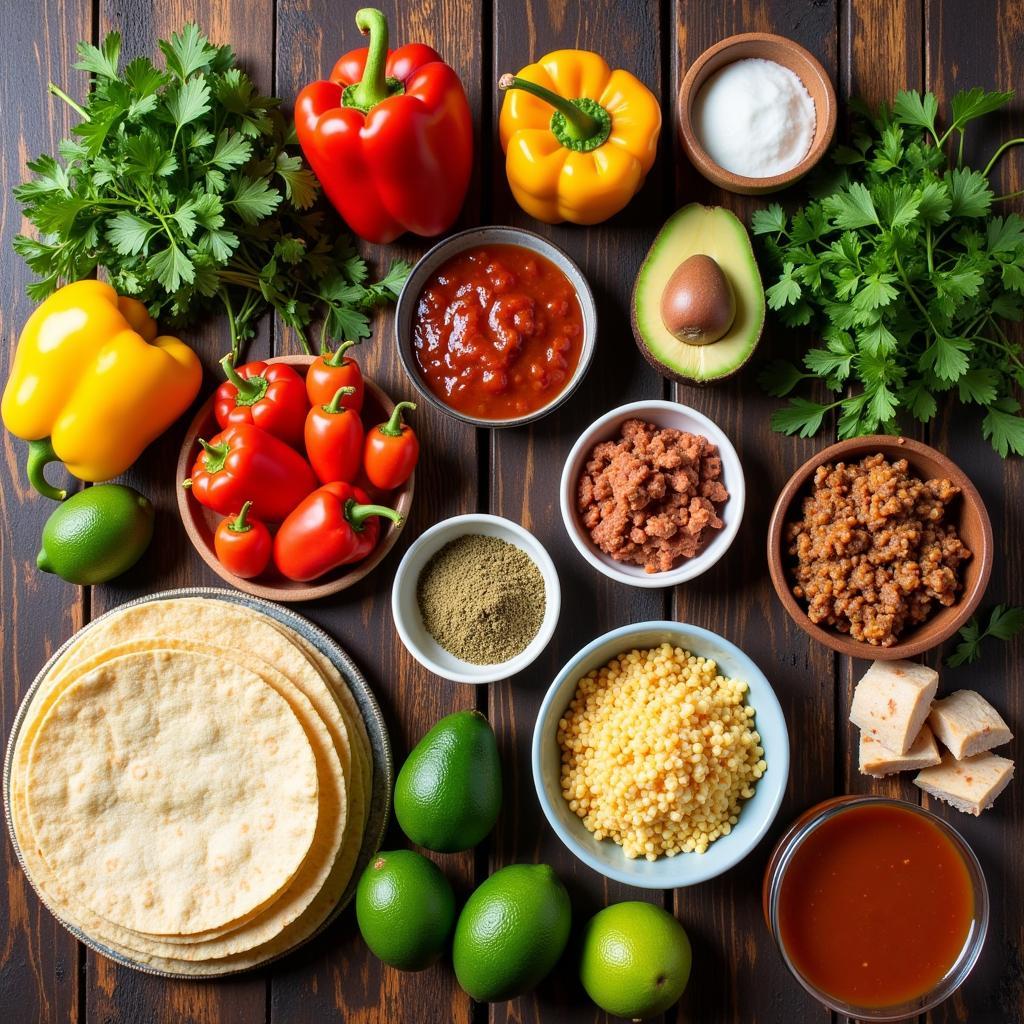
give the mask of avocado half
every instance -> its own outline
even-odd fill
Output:
[[[761,336],[765,315],[764,290],[748,233],[741,221],[730,210],[693,203],[684,207],[671,216],[658,233],[639,270],[633,291],[631,321],[636,343],[647,361],[662,375],[683,383],[704,383],[726,379],[736,373],[751,357]],[[727,333],[712,344],[692,345],[679,341],[665,326],[661,317],[661,300],[666,284],[678,266],[689,257],[701,253],[714,258],[729,281],[736,301],[735,317]]]

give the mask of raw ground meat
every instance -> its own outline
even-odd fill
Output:
[[[594,544],[615,560],[640,565],[649,573],[668,571],[681,559],[693,557],[704,546],[709,532],[723,528],[718,512],[729,495],[721,480],[721,461],[716,448],[706,437],[635,419],[624,422],[618,440],[598,443],[592,450],[577,485],[577,508]]]
[[[890,463],[879,453],[854,464],[826,464],[816,469],[811,494],[802,501],[802,518],[787,524],[784,538],[793,562],[794,596],[806,602],[810,621],[825,624],[868,644],[886,647],[893,645],[904,628],[925,621],[936,605],[951,606],[962,588],[957,567],[972,554],[959,538],[955,526],[945,521],[949,504],[961,491],[947,479],[923,481],[909,474],[906,458]]]

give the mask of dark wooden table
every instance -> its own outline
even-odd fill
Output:
[[[639,358],[629,328],[628,303],[635,270],[663,218],[685,201],[723,203],[746,217],[757,203],[717,191],[695,174],[678,151],[674,101],[684,69],[704,48],[730,33],[762,29],[793,37],[814,52],[833,76],[840,98],[890,99],[899,87],[929,88],[945,98],[958,87],[1024,87],[1024,5],[1017,0],[918,2],[887,0],[613,0],[579,4],[548,0],[386,0],[393,40],[430,42],[455,66],[465,82],[478,127],[476,173],[460,224],[512,223],[544,232],[579,261],[593,286],[602,318],[597,356],[585,384],[565,407],[534,429],[476,433],[422,405],[416,421],[426,450],[404,544],[433,522],[469,510],[488,510],[524,523],[549,547],[562,577],[564,611],[556,639],[529,672],[485,689],[445,682],[426,673],[403,649],[393,629],[388,598],[399,550],[355,590],[301,610],[336,635],[363,667],[385,710],[398,760],[437,717],[473,705],[488,714],[499,736],[506,780],[504,811],[491,840],[476,852],[438,858],[463,895],[491,871],[509,862],[544,860],[554,864],[570,890],[578,923],[611,900],[659,900],[683,921],[693,940],[695,966],[688,992],[668,1019],[702,1024],[828,1022],[829,1016],[787,975],[760,917],[760,882],[771,838],[735,870],[706,885],[659,895],[608,882],[573,859],[545,824],[536,801],[528,757],[534,717],[547,684],[567,657],[595,635],[626,622],[670,616],[718,630],[745,649],[771,678],[787,714],[793,753],[788,793],[771,839],[803,808],[832,794],[869,789],[919,799],[907,779],[871,784],[856,772],[855,736],[846,719],[852,683],[865,668],[811,644],[786,618],[769,583],[762,546],[772,499],[790,472],[827,441],[783,438],[767,428],[774,401],[760,393],[749,371],[721,386],[701,390],[668,385]],[[414,975],[386,969],[367,952],[348,913],[319,940],[268,970],[217,983],[169,982],[120,968],[79,944],[38,904],[4,840],[0,921],[0,1021],[20,1022],[364,1022],[571,1022],[604,1019],[582,994],[570,957],[532,996],[490,1007],[473,1004],[459,989],[448,964]],[[653,396],[675,397],[708,413],[732,437],[744,462],[750,498],[740,537],[713,571],[673,592],[628,590],[591,571],[569,544],[558,515],[556,490],[563,459],[579,432],[597,415],[622,402]],[[86,76],[71,69],[75,41],[121,29],[127,56],[154,52],[156,40],[194,18],[219,42],[231,42],[260,85],[290,102],[302,84],[327,72],[339,54],[358,44],[354,0],[5,0],[0,11],[2,136],[0,274],[6,363],[31,305],[23,293],[28,274],[9,246],[21,218],[9,195],[32,155],[53,148],[70,126],[65,106],[46,97],[47,80],[61,82],[74,97],[86,90]],[[558,47],[588,47],[638,74],[662,99],[665,123],[659,159],[644,189],[624,213],[593,229],[537,226],[510,199],[496,138],[496,77]],[[29,490],[21,470],[24,446],[4,434],[2,473],[3,720],[5,736],[22,694],[51,650],[91,617],[130,598],[171,587],[217,582],[191,549],[175,512],[173,466],[183,427],[179,423],[126,478],[159,505],[158,539],[136,568],[110,586],[82,590],[35,571],[40,528],[52,506]],[[933,806],[963,831],[983,861],[993,899],[992,925],[982,960],[959,995],[927,1016],[930,1022],[1024,1022],[1024,789],[1018,781],[980,821]],[[969,470],[990,507],[999,552],[987,602],[1024,600],[1024,460],[1001,461],[981,439],[975,422],[960,412],[942,416],[924,436]],[[980,666],[947,673],[944,685],[975,685],[994,700],[1019,735],[1024,731],[1024,670],[1011,649],[994,645]],[[360,358],[393,395],[409,393],[384,315]],[[968,134],[970,153],[991,152],[995,139],[1023,133],[1020,99],[1012,113]],[[251,354],[295,352],[295,341],[280,324],[265,323]],[[216,322],[194,337],[210,371],[228,343]],[[1019,150],[1002,170],[1004,192],[1024,185]],[[771,328],[762,349],[786,350],[785,332]],[[405,238],[393,251],[415,259],[425,245]]]

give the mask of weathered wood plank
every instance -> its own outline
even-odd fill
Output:
[[[117,1022],[190,1020],[200,1024],[251,1024],[265,1019],[267,983],[258,972],[216,983],[170,981],[143,975],[90,952],[87,962],[87,1019]],[[273,0],[247,0],[176,2],[155,6],[110,2],[100,5],[99,36],[116,27],[123,33],[126,60],[143,53],[157,59],[156,41],[180,30],[187,21],[196,21],[215,43],[231,43],[261,90],[271,90]],[[175,471],[177,454],[189,418],[188,414],[155,443],[123,479],[153,500],[157,510],[157,538],[135,568],[109,585],[93,589],[94,616],[129,599],[173,587],[220,583],[191,548],[177,513]],[[211,322],[189,333],[187,340],[197,349],[207,370],[207,382],[197,402],[205,398],[216,377],[217,361],[229,347],[223,322]],[[248,349],[251,355],[268,349],[269,326],[264,327],[260,338]]]
[[[0,13],[0,31],[8,46],[0,82],[0,106],[7,114],[8,129],[0,143],[0,188],[4,210],[0,223],[0,274],[5,284],[5,301],[0,311],[0,328],[5,344],[5,380],[19,333],[33,306],[23,290],[33,276],[10,247],[13,236],[25,227],[10,191],[26,177],[25,163],[43,151],[52,152],[74,121],[67,107],[47,94],[47,81],[60,81],[71,95],[79,99],[88,87],[86,76],[73,70],[75,39],[91,36],[91,8],[87,0],[71,0],[47,5],[26,5],[18,11],[7,4]],[[24,475],[25,444],[4,433],[0,487],[0,582],[2,669],[0,708],[5,743],[22,697],[43,663],[59,643],[80,625],[87,608],[82,590],[36,570],[35,561],[42,525],[55,506],[30,488]],[[0,900],[0,1016],[10,1020],[47,1022],[80,1021],[79,965],[82,948],[40,903],[29,885],[5,835],[0,856],[5,895]]]
[[[363,669],[382,704],[391,734],[397,771],[410,747],[441,717],[460,708],[476,706],[474,689],[433,677],[408,654],[395,633],[390,610],[390,584],[402,553],[414,537],[441,519],[477,508],[477,439],[473,431],[422,403],[410,419],[421,439],[423,457],[417,475],[413,514],[403,528],[405,535],[384,564],[362,584],[332,600],[302,609],[339,639]],[[471,1002],[457,985],[448,962],[414,975],[383,966],[362,943],[351,910],[310,949],[275,966],[271,973],[271,1017],[276,1021],[297,1022],[341,1018],[348,1022],[379,1022],[421,1019],[424,1014],[460,1024],[470,1021]],[[289,107],[304,84],[327,75],[340,54],[366,44],[354,25],[354,13],[364,4],[349,0],[340,4],[326,0],[281,0],[278,10],[277,89]],[[390,46],[421,40],[435,48],[460,74],[475,114],[478,153],[491,144],[489,130],[480,126],[480,83],[483,5],[459,0],[430,0],[414,5],[383,3],[390,25]],[[415,398],[395,350],[391,311],[379,315],[374,335],[355,352],[363,368],[394,397]],[[379,267],[399,256],[414,262],[433,242],[407,235],[391,246],[362,246],[371,263]],[[462,898],[472,887],[474,857],[471,853],[436,857]],[[458,229],[480,221],[480,161]],[[395,824],[385,841],[385,849],[409,845]],[[298,351],[297,342],[283,329],[279,331],[280,351]]]
[[[643,189],[623,213],[596,227],[542,225],[521,211],[508,190],[502,153],[495,143],[493,222],[514,224],[546,235],[579,263],[598,301],[599,333],[595,358],[586,380],[567,404],[531,429],[495,431],[492,438],[491,511],[522,523],[543,542],[558,567],[562,590],[562,619],[551,646],[525,674],[490,688],[491,716],[501,739],[506,775],[506,808],[494,837],[490,870],[515,862],[548,861],[559,873],[572,895],[576,933],[602,905],[627,899],[646,899],[662,905],[662,894],[635,889],[609,881],[574,859],[548,827],[537,802],[531,767],[531,742],[538,707],[551,680],[573,653],[596,636],[623,623],[663,618],[667,609],[663,592],[632,589],[613,583],[585,564],[566,535],[558,507],[558,486],[564,460],[577,437],[598,416],[616,406],[643,398],[662,398],[665,388],[632,345],[629,323],[629,298],[632,280],[662,213],[665,150]],[[661,64],[661,6],[656,0],[613,9],[537,1],[526,4],[501,0],[495,5],[493,81],[483,85],[493,91],[495,123],[502,99],[495,86],[500,73],[515,71],[554,49],[574,47],[600,52],[613,67],[627,68],[660,96],[664,76]],[[490,1021],[594,1021],[607,1019],[589,1000],[580,985],[573,943],[560,964],[537,992],[490,1008]]]
[[[983,864],[992,900],[992,916],[987,942],[979,964],[958,994],[927,1016],[935,1024],[966,1020],[1019,1022],[1024,1016],[1024,937],[1020,910],[1024,905],[1024,855],[1019,838],[1024,805],[1020,784],[1015,781],[993,808],[977,820],[925,797],[925,804],[963,833]],[[943,108],[957,90],[975,87],[1016,90],[1017,97],[1009,111],[971,124],[966,134],[965,163],[982,169],[1002,140],[1024,135],[1024,115],[1020,100],[1024,86],[1024,9],[1010,0],[967,8],[954,2],[925,3],[925,62],[927,87],[937,93]],[[992,519],[996,550],[992,580],[982,606],[986,610],[999,601],[1024,604],[1021,567],[1024,562],[1024,467],[1019,456],[1002,461],[980,434],[980,417],[949,403],[935,425],[929,440],[968,472],[984,498]],[[987,648],[978,665],[942,671],[941,693],[969,687],[986,695],[1014,728],[1015,742],[997,751],[1021,764],[1024,717],[1024,664],[1019,641],[1011,646],[994,641]],[[997,195],[1024,188],[1024,155],[1019,148],[1006,155],[994,176]],[[994,213],[1021,212],[1021,201],[996,202]]]
[[[764,394],[755,382],[756,365],[769,356],[791,355],[786,333],[769,318],[755,363],[729,381],[708,389],[675,386],[675,399],[707,414],[733,439],[744,468],[748,498],[743,527],[728,555],[704,576],[675,590],[675,617],[719,631],[746,651],[768,676],[785,710],[792,750],[787,795],[773,829],[755,853],[723,877],[677,894],[675,907],[715,976],[714,983],[690,985],[679,1012],[702,1022],[802,1020],[828,1020],[828,1015],[792,980],[766,933],[760,899],[761,877],[773,842],[801,810],[834,792],[834,662],[830,653],[815,645],[785,616],[769,580],[763,547],[773,500],[791,473],[825,443],[821,438],[804,441],[772,433],[767,420],[779,401]],[[837,27],[835,3],[702,4],[693,0],[677,0],[673,10],[672,117],[676,117],[676,97],[684,72],[706,47],[735,32],[768,31],[791,37],[808,48],[834,76],[836,67]],[[764,202],[722,192],[699,177],[680,152],[676,141],[678,173],[674,205],[695,201],[726,206],[745,221]],[[800,194],[795,188],[783,201],[798,202]],[[771,772],[771,750],[765,752]]]

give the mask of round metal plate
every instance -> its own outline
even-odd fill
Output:
[[[197,597],[237,604],[263,613],[296,632],[326,656],[343,676],[358,706],[367,730],[373,757],[373,775],[369,814],[358,859],[351,879],[341,898],[319,927],[308,937],[290,948],[246,970],[278,960],[321,934],[341,913],[353,897],[358,880],[367,863],[380,847],[388,824],[393,777],[393,765],[389,738],[380,708],[367,682],[356,665],[340,645],[323,630],[291,609],[240,592],[208,587],[174,589],[143,597],[118,606],[82,628],[84,632],[108,616],[124,608],[154,601],[185,597]],[[14,746],[24,722],[28,706],[50,668],[79,634],[76,633],[61,645],[38,673],[19,706],[7,744],[3,772],[3,799],[9,834],[19,862],[25,870],[20,847],[11,822],[10,807],[10,772]],[[211,976],[162,971],[118,953],[65,921],[36,889],[40,899],[61,923],[81,942],[115,962],[149,974],[198,980]],[[243,972],[238,969],[226,969],[219,977]]]

